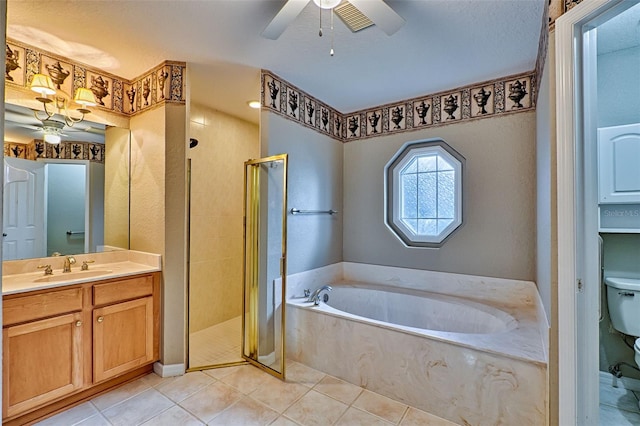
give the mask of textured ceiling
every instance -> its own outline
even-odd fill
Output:
[[[623,50],[640,46],[640,3],[639,3],[598,26],[597,33],[597,46],[598,54],[604,54],[616,51]]]
[[[259,35],[285,2],[281,0],[192,0],[154,1],[8,0],[8,36],[92,65],[127,79],[135,78],[166,59],[188,62],[192,100],[257,123],[259,113],[247,109],[246,101],[259,96],[259,68],[267,69],[344,113],[534,69],[545,0],[387,0],[388,4],[407,21],[395,35],[388,36],[375,26],[353,34],[336,18],[334,37],[335,56],[329,56],[331,37],[328,29],[329,13],[324,14],[325,36],[318,37],[319,10],[311,1],[278,40],[267,40]]]

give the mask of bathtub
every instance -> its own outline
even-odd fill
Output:
[[[316,270],[289,276],[287,308],[287,354],[289,358],[362,387],[460,424],[484,425],[505,424],[547,424],[546,384],[547,364],[540,323],[537,291],[533,283],[356,264],[341,263],[322,273]],[[333,286],[327,300],[316,306],[300,296],[308,284],[312,290],[324,284]]]

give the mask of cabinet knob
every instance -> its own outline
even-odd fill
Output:
[[[77,320],[75,324],[76,326],[77,327],[83,326],[82,325],[82,321],[78,320],[78,322]]]
[[[99,323],[102,323],[104,321],[104,317],[103,316],[99,316],[97,319],[98,324]]]

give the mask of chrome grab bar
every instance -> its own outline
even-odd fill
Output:
[[[66,233],[66,235],[72,235],[83,234],[86,232],[84,231],[73,231],[67,230]]]
[[[291,208],[289,212],[293,215],[298,214],[326,214],[333,215],[338,213],[338,211],[332,209],[328,210],[302,210],[295,208]]]

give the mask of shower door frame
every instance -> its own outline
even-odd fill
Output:
[[[287,200],[288,154],[280,154],[258,159],[249,160],[244,163],[244,211],[243,222],[244,234],[243,290],[242,356],[245,361],[280,379],[285,380],[286,330],[286,308],[287,235]],[[282,296],[281,309],[281,343],[279,348],[281,364],[281,371],[276,370],[246,355],[245,346],[250,345],[254,348],[258,348],[258,329],[254,326],[249,341],[247,339],[246,320],[245,316],[249,315],[257,323],[257,313],[254,309],[247,313],[247,279],[252,281],[249,297],[253,300],[252,306],[257,306],[258,292],[259,262],[258,258],[260,233],[259,222],[250,228],[256,222],[248,223],[248,214],[260,213],[260,185],[252,185],[252,194],[247,193],[249,166],[256,166],[281,160],[283,164],[282,231],[282,236],[280,264],[281,292]],[[252,243],[251,251],[249,253],[247,238],[255,235],[259,236]],[[250,267],[248,272],[248,256],[251,256]],[[250,203],[247,197],[251,197]]]

